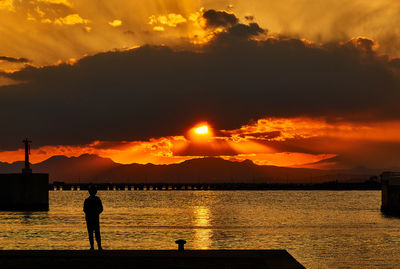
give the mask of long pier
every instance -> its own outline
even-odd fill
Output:
[[[198,269],[208,268],[211,269],[227,268],[236,269],[259,268],[270,269],[304,269],[304,267],[285,250],[189,250],[185,251],[167,250],[112,250],[96,251],[74,250],[0,250],[0,268],[37,268],[46,269],[94,268],[98,269],[113,268],[163,268],[168,269],[175,268]]]
[[[378,182],[348,183],[328,182],[327,183],[313,184],[262,184],[240,183],[218,183],[214,184],[204,183],[202,184],[198,183],[194,184],[186,183],[94,183],[97,187],[98,190],[118,191],[132,191],[155,190],[159,191],[186,190],[198,191],[215,190],[380,190],[382,185]],[[83,190],[87,190],[92,183],[71,183],[57,182],[57,181],[49,185],[49,190],[57,191],[64,190],[72,191]]]

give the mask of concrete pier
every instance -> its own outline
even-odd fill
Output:
[[[30,145],[31,141],[26,138],[23,142],[25,146],[25,164],[21,174],[0,174],[0,210],[31,211],[45,211],[49,210],[49,193],[48,195],[49,178],[48,174],[32,173],[29,160],[30,150]]]
[[[77,268],[94,268],[98,269],[107,268],[173,268],[214,269],[226,268],[237,269],[241,268],[290,269],[299,269],[306,268],[298,262],[285,250],[187,250],[183,251],[169,250],[115,250],[93,251],[72,251],[56,250],[44,251],[13,250],[9,251],[0,251],[0,268],[39,268],[43,269],[50,268],[64,269]]]
[[[20,174],[0,174],[0,210],[34,211],[45,211],[49,209],[48,194],[48,190],[49,178],[48,174],[28,173],[22,173]]]
[[[382,190],[382,198],[381,211],[388,214],[400,215],[400,172],[385,172],[381,174]]]

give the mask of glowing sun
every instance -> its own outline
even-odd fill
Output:
[[[212,127],[208,124],[204,122],[199,124],[198,124],[191,128],[188,133],[190,140],[197,143],[197,142],[201,143],[210,142],[210,139],[212,139],[214,134]]]
[[[209,133],[209,129],[207,125],[202,125],[204,126],[200,126],[196,128],[194,129],[196,130],[194,130],[196,134],[202,135],[207,134]]]

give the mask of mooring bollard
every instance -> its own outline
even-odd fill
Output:
[[[186,243],[186,241],[181,239],[180,240],[176,240],[175,243],[178,244],[178,251],[182,251],[184,250],[184,246]]]

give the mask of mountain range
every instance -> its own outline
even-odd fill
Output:
[[[48,173],[50,177],[50,182],[61,181],[68,183],[91,182],[105,183],[109,182],[140,183],[213,183],[318,183],[331,181],[350,182],[362,182],[373,176],[377,176],[383,171],[377,170],[370,170],[362,167],[345,170],[326,170],[307,168],[293,168],[264,165],[258,165],[249,160],[238,162],[211,157],[191,159],[180,163],[167,165],[141,164],[122,164],[116,163],[110,159],[88,154],[77,157],[54,156],[40,163],[31,165],[34,173]],[[24,165],[24,162],[0,163],[0,173],[19,173]]]

